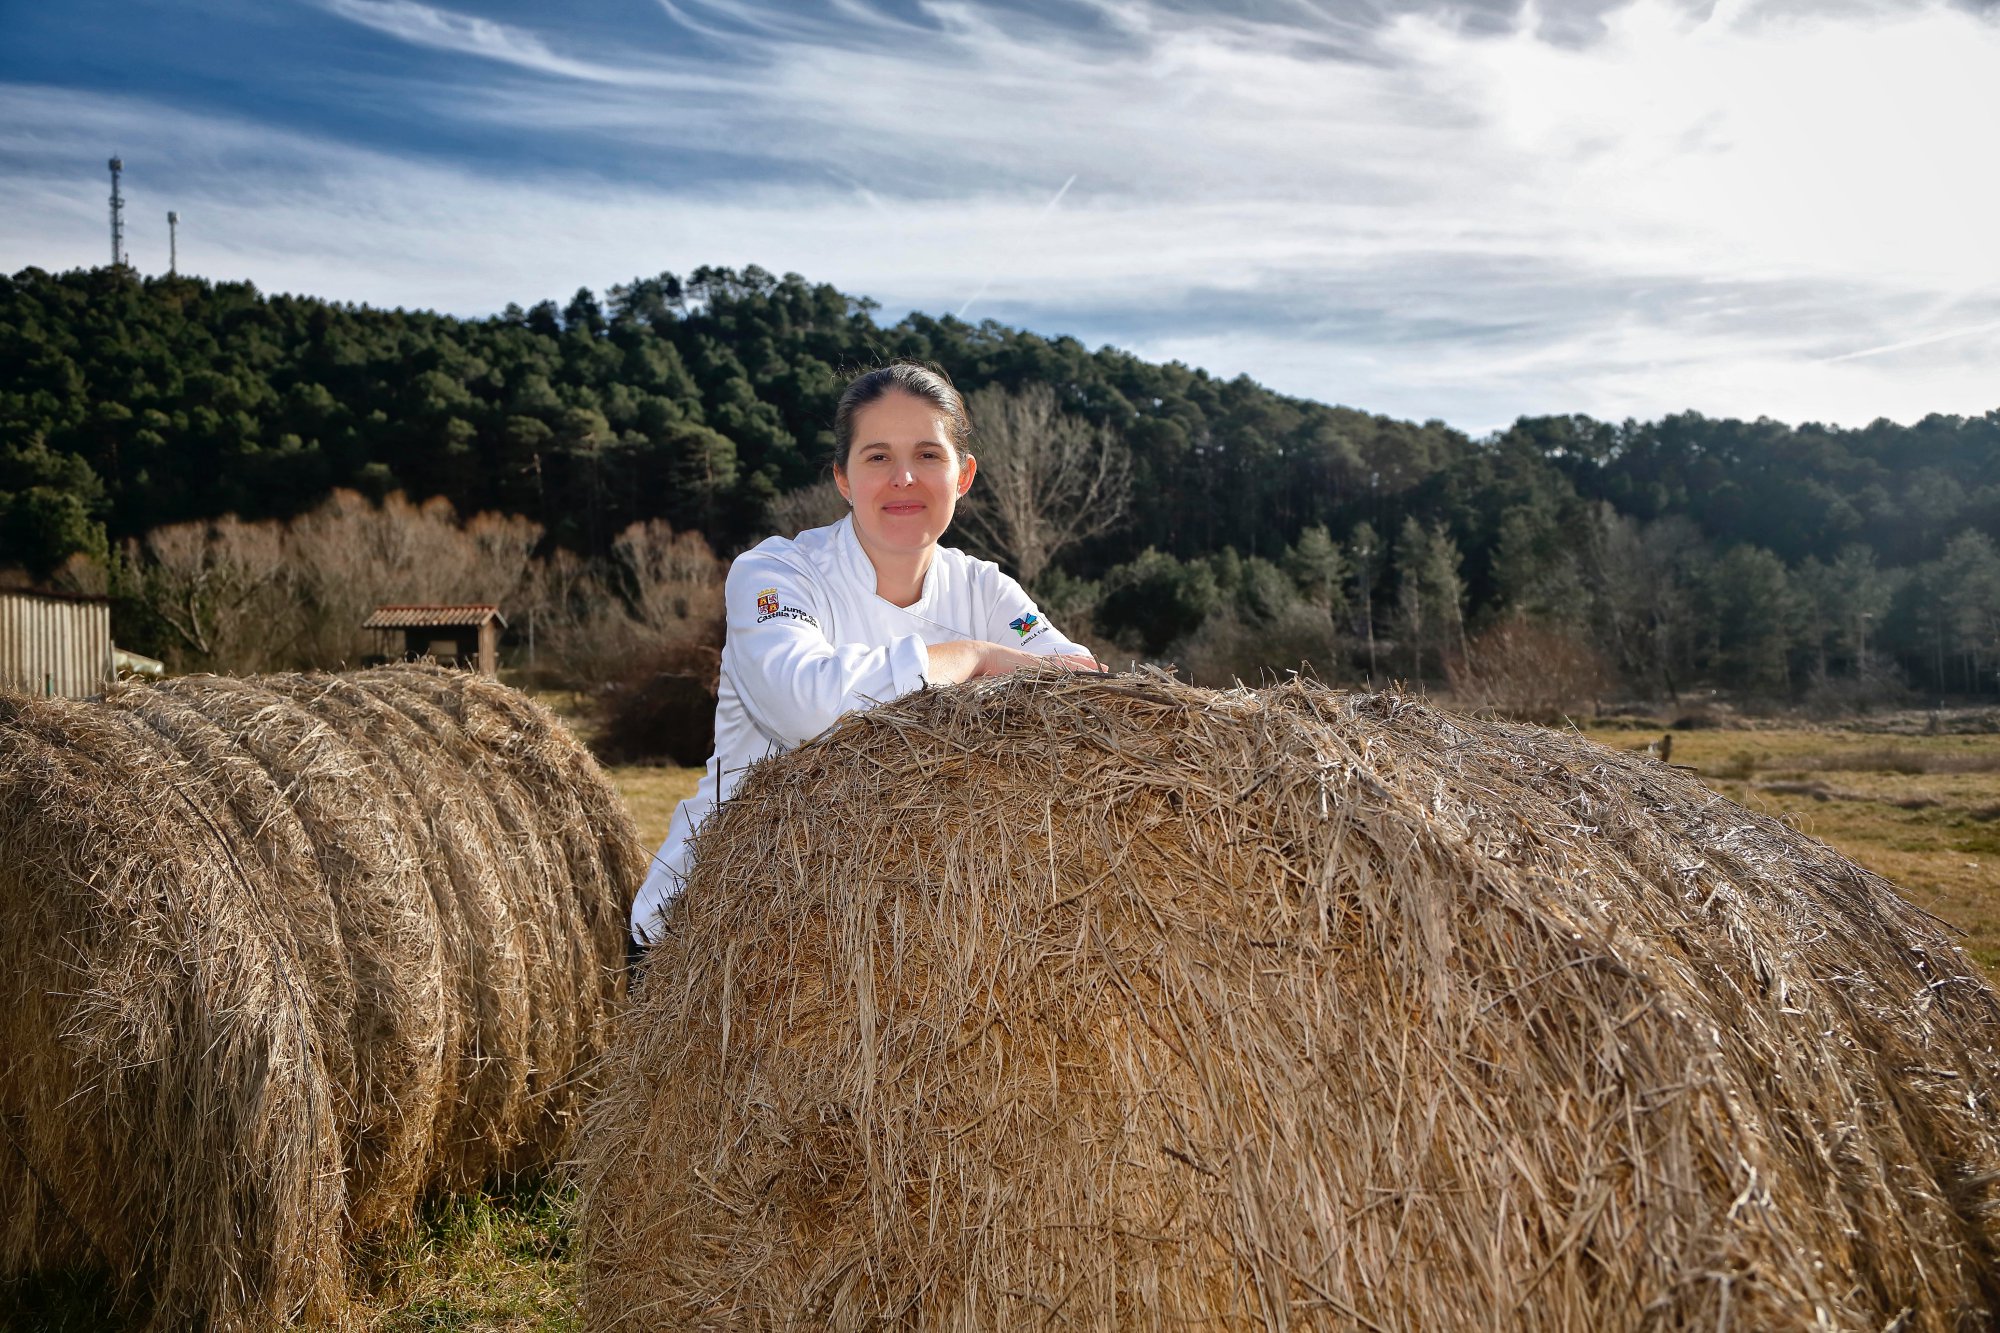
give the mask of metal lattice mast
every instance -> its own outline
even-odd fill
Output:
[[[112,264],[115,268],[125,263],[122,210],[123,202],[120,190],[120,174],[122,170],[122,160],[116,156],[109,160],[112,185],[110,200],[110,222],[111,226]]]
[[[179,216],[177,211],[169,211],[167,215],[170,237],[170,255],[169,276],[177,276],[177,228]]]

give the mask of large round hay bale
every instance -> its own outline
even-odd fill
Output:
[[[623,976],[623,917],[646,860],[621,803],[590,757],[548,712],[492,681],[429,667],[392,667],[345,676],[192,677],[117,690],[93,702],[0,696],[0,1277],[75,1265],[103,1269],[153,1328],[263,1328],[297,1317],[336,1318],[346,1301],[352,1243],[408,1220],[420,1195],[554,1162],[569,1141]]]
[[[817,742],[757,767],[701,834],[691,883],[620,1027],[584,1134],[583,1303],[593,1330],[714,1327],[1588,1329],[1955,1329],[1990,1326],[2000,1294],[1995,994],[1936,922],[1820,843],[1714,795],[1683,773],[1558,732],[1453,717],[1395,695],[1353,696],[1306,685],[1216,694],[1150,678],[1009,680],[926,692],[849,719]]]

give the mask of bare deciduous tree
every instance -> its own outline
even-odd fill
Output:
[[[341,490],[313,511],[288,523],[244,523],[234,517],[158,528],[127,547],[127,566],[137,572],[139,593],[173,640],[164,649],[178,667],[239,672],[298,666],[334,667],[353,663],[375,646],[359,628],[372,607],[387,603],[496,603],[510,615],[523,605],[541,527],[524,517],[481,513],[463,524],[442,498],[418,505],[395,493],[378,506],[355,492]]]
[[[1445,663],[1445,675],[1455,701],[1463,707],[1494,710],[1513,718],[1552,724],[1589,713],[1612,685],[1612,671],[1581,629],[1558,621],[1537,621],[1517,613],[1490,626],[1473,641],[1477,649]]]
[[[715,557],[699,533],[677,533],[664,521],[654,520],[629,526],[615,540],[609,561],[588,561],[560,548],[534,565],[531,601],[538,622],[540,651],[564,678],[579,686],[602,686],[664,661],[690,661],[706,652],[711,661],[724,633],[723,586],[727,564]]]
[[[625,644],[616,627],[623,611],[592,563],[560,547],[533,565],[526,601],[536,629],[540,663],[571,682],[596,682],[609,678],[623,658]]]
[[[461,581],[448,595],[455,601],[488,602],[506,606],[525,588],[534,554],[544,535],[541,525],[522,515],[482,512],[464,524],[465,552],[458,574]]]
[[[712,664],[724,636],[723,583],[726,567],[697,532],[678,533],[663,520],[634,524],[618,536],[607,559],[589,560],[560,549],[536,559],[542,528],[524,517],[482,513],[463,523],[442,498],[416,505],[397,493],[378,505],[353,491],[337,491],[317,509],[288,523],[243,523],[235,518],[159,528],[125,551],[150,611],[173,638],[168,650],[177,667],[240,672],[299,666],[334,667],[355,662],[376,646],[359,628],[373,606],[397,603],[497,603],[510,618],[528,617],[540,652],[572,684],[599,686],[663,662]]]
[[[967,403],[976,431],[973,447],[979,467],[975,485],[959,512],[959,524],[972,544],[1011,567],[1022,583],[1032,585],[1063,551],[1085,540],[1113,530],[1128,518],[1131,496],[1131,454],[1121,438],[1108,427],[1094,426],[1063,411],[1049,386],[1037,384],[1011,394],[995,386],[977,391]]]
[[[91,596],[108,596],[113,589],[107,565],[91,554],[84,552],[77,552],[70,555],[50,577],[50,584],[57,590]]]
[[[832,480],[828,479],[778,496],[767,506],[775,532],[789,537],[809,528],[832,524],[847,512],[847,505]]]
[[[706,540],[696,532],[677,533],[663,520],[650,520],[627,527],[613,542],[613,556],[625,580],[633,630],[639,648],[670,648],[704,644],[719,648],[724,626],[723,585],[726,566],[714,556]]]
[[[337,490],[317,509],[291,522],[285,533],[286,558],[298,586],[300,608],[306,622],[301,656],[321,666],[347,661],[368,647],[357,629],[373,606],[400,603],[494,603],[513,616],[526,585],[532,554],[542,535],[541,527],[525,517],[483,513],[462,524],[452,506],[441,497],[416,505],[397,492],[377,506],[353,491]]]
[[[169,653],[178,667],[241,671],[263,670],[286,661],[300,632],[283,547],[283,530],[274,522],[244,523],[231,515],[215,521],[178,524],[156,529],[127,547],[127,560],[145,570],[143,587],[151,610],[175,638]]]

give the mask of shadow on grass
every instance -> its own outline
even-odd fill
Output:
[[[67,1272],[38,1274],[0,1282],[0,1329],[10,1333],[113,1333],[128,1326],[111,1300],[109,1286],[99,1272]]]

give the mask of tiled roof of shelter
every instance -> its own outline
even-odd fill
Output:
[[[494,620],[504,627],[506,622],[497,605],[487,604],[467,605],[389,605],[377,607],[362,625],[363,629],[383,629],[458,626],[480,626]]]

